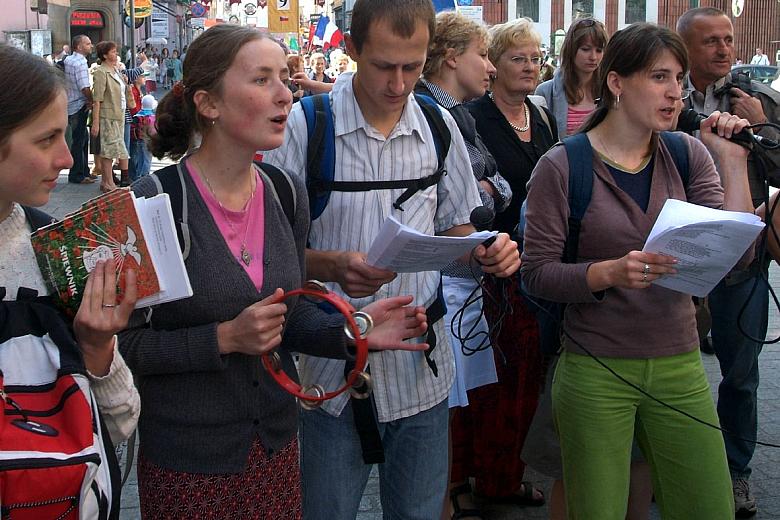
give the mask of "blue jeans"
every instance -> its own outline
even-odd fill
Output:
[[[143,176],[148,175],[150,172],[152,157],[151,153],[148,150],[145,141],[132,138],[129,150],[129,176],[132,183]]]
[[[384,519],[424,520],[439,519],[447,487],[448,465],[448,407],[446,399],[435,407],[412,416],[387,423],[379,423],[379,430],[384,446],[386,462],[379,465],[381,502]],[[308,520],[354,520],[372,467],[363,462],[359,437],[355,428],[351,406],[349,403],[339,417],[334,417],[321,410],[302,411],[300,415],[300,430],[303,509],[303,519]]]
[[[721,425],[724,429],[746,439],[757,439],[757,390],[759,383],[759,366],[758,359],[763,344],[748,339],[741,333],[740,326],[754,338],[765,339],[768,323],[768,287],[766,281],[760,280],[738,325],[739,312],[748,298],[756,280],[755,276],[734,285],[728,285],[723,281],[710,293],[709,306],[712,317],[712,343],[719,362],[723,379],[719,386],[717,410]],[[737,439],[732,435],[724,434],[724,438],[730,471],[733,478],[749,478],[751,471],[749,465],[755,449],[755,443]]]
[[[79,111],[72,115],[68,116],[68,125],[71,131],[71,137],[70,152],[73,158],[73,164],[69,172],[68,181],[76,183],[80,182],[85,178],[89,176],[88,157],[88,140],[87,120],[89,111],[85,105]]]

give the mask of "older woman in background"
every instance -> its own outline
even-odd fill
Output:
[[[560,138],[574,133],[596,107],[596,100],[599,96],[599,88],[596,72],[601,61],[608,38],[604,25],[600,21],[590,18],[585,18],[576,21],[570,26],[563,43],[561,54],[561,64],[552,80],[543,82],[536,90],[536,94],[544,97],[548,107],[554,116]]]
[[[112,169],[113,160],[118,158],[122,178],[127,178],[129,156],[124,139],[124,126],[125,110],[128,106],[133,107],[133,99],[123,75],[118,72],[118,51],[116,43],[111,41],[102,41],[95,47],[100,65],[93,73],[93,107],[91,135],[100,138],[100,167],[102,178],[100,186],[101,191],[106,192],[117,188],[114,179]]]
[[[475,389],[469,393],[470,406],[459,411],[453,421],[453,431],[464,432],[463,437],[453,438],[452,482],[465,482],[469,476],[475,478],[476,492],[490,501],[540,506],[545,503],[543,494],[522,480],[525,466],[519,455],[537,405],[542,372],[536,320],[527,308],[518,292],[519,278],[515,277],[504,283],[487,278],[484,303],[488,323],[493,331],[492,338],[497,357],[498,384]],[[478,134],[491,137],[485,143],[502,175],[509,183],[513,194],[511,203],[496,216],[494,229],[511,233],[517,225],[520,207],[526,195],[525,185],[537,161],[557,140],[557,130],[549,124],[553,117],[545,109],[536,107],[527,97],[536,87],[542,58],[541,39],[527,18],[492,27],[488,57],[496,69],[491,92],[467,105],[475,120]]]

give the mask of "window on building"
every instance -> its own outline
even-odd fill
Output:
[[[516,5],[516,15],[518,18],[522,17],[526,17],[531,19],[532,21],[537,22],[539,21],[539,0],[517,0]]]
[[[698,0],[690,0],[689,4],[689,8],[696,8],[700,7],[700,1]]]
[[[626,0],[625,21],[626,24],[631,24],[637,22],[642,22],[646,21],[646,0]]]
[[[594,0],[574,0],[572,3],[572,20],[576,20],[582,18],[589,18],[593,17],[594,5]]]

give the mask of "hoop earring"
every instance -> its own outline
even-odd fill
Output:
[[[616,109],[619,108],[620,98],[620,94],[617,94],[615,102],[615,107]]]

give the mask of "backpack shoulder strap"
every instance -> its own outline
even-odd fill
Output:
[[[328,202],[330,191],[327,187],[327,183],[333,182],[335,169],[335,128],[328,94],[319,94],[301,98],[301,104],[306,119],[308,140],[307,149],[306,187],[309,198],[310,212],[310,217],[313,221],[322,214]]]
[[[295,190],[292,180],[286,172],[272,165],[265,163],[255,162],[262,176],[268,180],[273,189],[273,197],[282,208],[290,225],[291,229],[294,229],[295,217],[297,202]]]
[[[451,140],[451,133],[444,120],[441,112],[441,108],[435,100],[429,96],[415,92],[414,96],[424,115],[431,129],[437,153],[438,166],[437,171],[444,171],[444,162],[448,153]]]
[[[688,149],[683,137],[678,132],[660,131],[660,137],[671,154],[678,172],[682,180],[683,185],[687,192],[690,174],[689,167]]]
[[[56,221],[54,218],[48,214],[38,209],[26,206],[22,206],[25,216],[33,231],[35,231]]]
[[[593,184],[592,147],[585,133],[578,133],[563,139],[563,144],[566,150],[569,164],[568,200],[570,213],[568,221],[568,233],[564,250],[563,259],[564,263],[575,263],[578,251],[578,244],[581,222],[591,200]]]
[[[157,171],[152,174],[152,178],[158,186],[158,191],[169,194],[170,201],[180,247],[182,251],[183,260],[187,258],[190,250],[190,236],[188,224],[187,189],[182,168],[183,168],[181,161],[179,164],[169,166]]]

